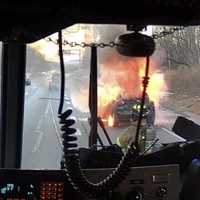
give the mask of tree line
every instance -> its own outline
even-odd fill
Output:
[[[164,65],[168,67],[170,69],[176,68],[181,65],[184,65],[189,67],[200,64],[200,27],[191,26],[189,27],[185,27],[185,29],[177,31],[164,37],[160,38],[156,40],[157,49],[165,52],[165,58]],[[159,33],[163,31],[169,31],[171,27],[165,27],[157,26],[153,28],[153,32],[155,33]]]

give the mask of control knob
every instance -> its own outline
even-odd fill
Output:
[[[143,189],[140,187],[135,187],[127,194],[126,199],[127,200],[143,200],[144,199],[143,196],[144,198],[143,193]]]
[[[156,193],[157,197],[163,197],[167,194],[167,190],[166,186],[159,186]]]

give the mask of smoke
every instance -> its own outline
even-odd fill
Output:
[[[139,76],[138,77],[140,66],[141,64],[137,58],[129,58],[121,56],[118,53],[114,53],[110,55],[100,67],[100,73],[99,84],[105,86],[103,85],[107,85],[112,88],[117,85],[120,89],[121,87],[120,95],[121,95],[126,98],[134,97],[139,95],[141,90],[140,89],[141,80]],[[103,94],[106,95],[110,95],[108,94]]]
[[[29,47],[30,47],[40,53],[46,61],[53,62],[59,62],[58,51],[58,46],[56,44],[49,42],[45,40],[40,40],[36,42],[29,45]]]
[[[125,57],[120,55],[115,51],[107,51],[107,55],[104,54],[103,59],[100,54],[100,60],[101,62],[98,67],[99,76],[98,77],[98,112],[100,116],[103,116],[106,112],[110,111],[112,106],[112,102],[116,100],[120,95],[124,98],[132,98],[141,96],[142,88],[142,82],[144,74],[145,74],[146,60],[145,58],[135,58]],[[150,78],[149,86],[147,92],[150,97],[150,99],[154,101],[157,107],[159,107],[160,92],[166,90],[166,85],[164,81],[164,76],[159,67],[162,62],[163,57],[158,57],[161,55],[160,52],[156,52],[150,59],[150,70],[149,74]],[[73,92],[71,95],[73,105],[77,108],[83,112],[89,112],[88,106],[89,82],[86,81],[85,83],[83,82],[79,85],[78,90]]]
[[[141,81],[137,74],[140,72],[138,67],[139,63],[137,63],[136,59],[132,59],[121,56],[113,51],[109,51],[109,52],[104,59],[101,59],[101,64],[99,64],[98,69],[98,107],[99,113],[103,113],[107,105],[111,103],[112,101],[117,99],[119,95],[123,96],[124,98],[128,98],[138,96],[140,93],[140,89],[139,84],[140,86]],[[76,89],[71,90],[71,97],[73,105],[78,109],[83,112],[89,112],[88,104],[89,84],[89,80],[83,81],[75,79],[72,83],[77,86]],[[81,76],[85,76],[85,70]],[[88,78],[89,79],[89,74],[87,74]],[[79,83],[75,82],[78,81]]]
[[[156,61],[158,67],[162,66],[166,61],[167,55],[167,54],[164,48],[159,47],[159,48],[156,49],[154,53],[151,57],[152,59]]]
[[[98,66],[98,109],[99,115],[102,115],[109,110],[108,107],[110,108],[113,102],[120,96],[124,98],[132,98],[141,96],[142,88],[142,78],[145,74],[146,60],[145,58],[137,58],[125,57],[120,55],[113,49],[106,48],[99,50],[98,61],[99,61]],[[90,67],[89,58],[90,60],[90,53],[88,49],[82,52],[83,56],[80,65],[83,70],[82,74],[78,73],[76,79],[70,75],[68,78],[71,79],[70,84],[72,88],[70,92],[72,103],[77,109],[83,112],[89,112],[88,100],[89,96],[89,75],[88,70]],[[150,61],[150,74],[149,72],[150,80],[147,92],[150,98],[150,99],[154,101],[157,109],[159,108],[159,105],[161,96],[161,92],[164,92],[167,88],[164,79],[164,75],[159,67],[165,62],[166,55],[163,49],[159,49],[151,56]],[[49,61],[58,62],[58,48],[55,44],[42,40],[36,43],[31,44],[31,48],[36,49],[39,53],[43,55],[44,59]],[[73,37],[72,41],[77,41],[79,38],[82,42],[83,36],[82,32],[81,33]],[[75,71],[72,73],[76,73]]]
[[[81,85],[83,86],[79,89],[81,90],[73,90],[73,92],[71,92],[71,100],[74,107],[76,108],[80,111],[84,113],[88,113],[89,111],[89,92],[88,85]]]

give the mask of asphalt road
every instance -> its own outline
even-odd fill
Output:
[[[49,90],[47,78],[44,74],[36,74],[30,78],[33,80],[31,86],[26,86],[25,103],[24,128],[24,134],[22,158],[22,168],[27,169],[37,169],[41,168],[46,169],[60,169],[60,161],[62,153],[61,135],[60,128],[57,116],[57,112],[59,100],[59,90]],[[79,88],[85,80],[76,75],[72,74],[68,74],[69,81],[65,103],[65,109],[68,107],[72,107],[74,111],[73,116],[77,122],[75,126],[77,129],[77,134],[79,147],[87,147],[88,145],[89,125],[87,119],[87,114],[81,112],[72,105],[70,91]],[[157,137],[161,143],[178,141],[183,140],[170,131],[172,126],[176,119],[177,115],[169,110],[164,110],[160,109],[157,113],[156,124],[156,129]],[[115,142],[117,137],[123,132],[126,127],[120,128],[109,128],[107,130],[112,141]],[[99,133],[105,145],[108,144],[102,131],[99,129]]]

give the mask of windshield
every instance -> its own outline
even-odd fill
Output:
[[[164,37],[159,37],[155,40],[156,44],[156,50],[150,59],[150,79],[147,91],[143,114],[142,125],[147,131],[151,130],[152,140],[159,139],[157,149],[164,143],[168,143],[192,139],[190,134],[184,134],[174,126],[178,115],[200,124],[200,98],[198,94],[200,83],[200,54],[200,47],[199,43],[200,31],[199,27],[189,27],[179,30]],[[62,155],[62,142],[59,122],[57,113],[60,95],[60,73],[58,51],[58,47],[53,41],[57,41],[57,34],[50,36],[51,40],[44,39],[28,46],[27,55],[27,72],[30,83],[26,88],[25,101],[24,131],[22,161],[22,168],[60,168],[60,163]],[[138,58],[124,57],[116,52],[115,48],[106,47],[104,48],[98,48],[98,117],[102,122],[113,144],[117,144],[126,149],[133,135],[137,122],[141,105],[142,82],[145,72],[145,58]],[[88,148],[88,142],[90,131],[89,91],[90,65],[90,48],[77,46],[73,47],[65,44],[63,47],[65,66],[65,75],[66,79],[64,109],[71,108],[73,109],[72,117],[76,118],[76,124],[74,125],[77,130],[78,146]],[[118,35],[126,33],[126,26],[120,25],[94,25],[78,24],[63,30],[63,36],[66,41],[79,43],[83,42],[90,43],[94,42],[99,43],[103,42],[108,43],[114,41]],[[170,31],[172,27],[149,26],[145,33],[149,35],[158,35],[164,31]],[[102,128],[99,124],[98,127],[98,133],[102,141],[105,146],[110,145]],[[150,140],[148,135],[144,135],[146,141]]]

